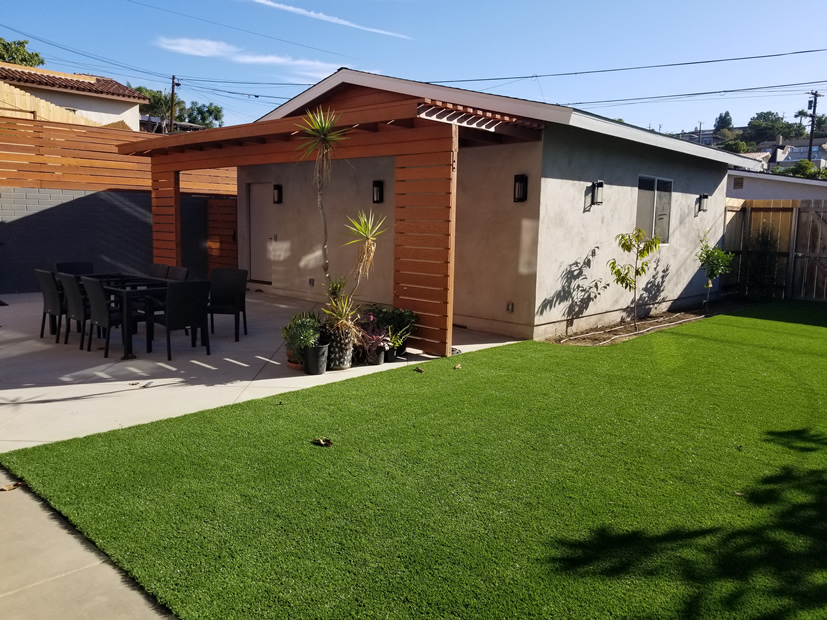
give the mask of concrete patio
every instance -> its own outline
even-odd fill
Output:
[[[248,294],[248,335],[234,343],[232,317],[216,317],[216,333],[211,338],[211,356],[201,347],[191,348],[189,338],[179,331],[173,334],[172,362],[167,361],[162,328],[158,331],[153,352],[148,354],[142,326],[134,340],[136,359],[121,362],[120,331],[114,331],[109,359],[103,357],[103,340],[94,340],[91,352],[78,350],[80,333],[71,332],[68,345],[54,343],[54,336],[39,339],[42,298],[40,294],[5,295],[0,310],[0,452],[102,432],[350,378],[425,361],[427,357],[413,351],[394,363],[310,376],[287,366],[280,329],[298,311],[319,309],[312,303],[251,290]],[[6,619],[134,619],[171,617],[66,521],[24,487],[0,494],[0,512],[7,540],[0,548],[0,617]],[[457,328],[453,346],[466,352],[512,342],[505,338]],[[15,480],[0,468],[0,488]]]

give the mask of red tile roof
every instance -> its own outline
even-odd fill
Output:
[[[79,74],[67,74],[47,71],[42,69],[34,69],[6,63],[0,63],[0,81],[19,86],[26,86],[83,93],[95,96],[120,99],[141,103],[145,103],[150,100],[140,93],[108,77]]]

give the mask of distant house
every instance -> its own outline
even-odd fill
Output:
[[[827,138],[814,138],[811,153],[810,151],[809,139],[793,140],[785,140],[779,136],[776,140],[763,142],[757,145],[760,152],[770,153],[769,169],[777,166],[784,167],[795,165],[799,160],[810,159],[818,169],[827,169]]]
[[[160,134],[169,133],[169,123],[167,119],[161,119],[160,117],[145,115],[140,115],[140,130],[149,133],[156,133]],[[193,123],[181,121],[175,121],[174,128],[176,132],[184,132],[199,131],[207,128],[205,126]]]
[[[150,101],[144,95],[108,77],[80,74],[70,74],[0,62],[0,115],[53,121],[128,128],[134,131],[139,131],[139,105]]]
[[[310,162],[299,162],[300,117],[317,106],[337,112],[341,126],[352,128],[336,157],[326,198],[331,234],[329,246],[333,274],[347,275],[353,263],[353,246],[342,247],[345,218],[367,209],[386,217],[388,232],[379,240],[375,270],[359,290],[361,300],[411,308],[421,316],[414,345],[430,352],[449,355],[453,328],[465,327],[517,337],[542,338],[561,333],[573,323],[580,329],[626,316],[632,295],[610,283],[608,259],[629,260],[618,249],[615,237],[639,227],[664,241],[641,288],[642,302],[652,308],[701,302],[705,281],[695,258],[699,235],[711,229],[713,243],[723,236],[728,167],[759,170],[760,162],[565,107],[342,69],[252,124],[171,136],[121,146],[120,153],[150,156],[162,194],[153,197],[158,215],[155,259],[175,263],[181,230],[176,225],[178,172],[220,166],[238,166],[238,263],[274,292],[316,301],[324,298],[321,274],[321,231]]]

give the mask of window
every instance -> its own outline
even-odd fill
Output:
[[[672,187],[672,181],[651,177],[639,177],[636,226],[642,229],[651,237],[656,236],[664,243],[669,243],[669,229],[671,209]]]

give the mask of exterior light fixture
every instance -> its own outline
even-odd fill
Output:
[[[380,180],[374,180],[372,188],[372,202],[375,204],[384,203],[384,182]]]
[[[283,201],[283,188],[281,184],[273,184],[273,204],[281,204]]]
[[[699,208],[698,206],[699,211],[707,212],[708,208],[708,204],[709,194],[700,194],[699,199]]]
[[[603,200],[604,180],[597,180],[592,183],[591,205],[594,206],[603,204]]]
[[[526,174],[519,174],[514,176],[514,196],[513,198],[514,202],[524,202],[527,200],[528,178]]]

